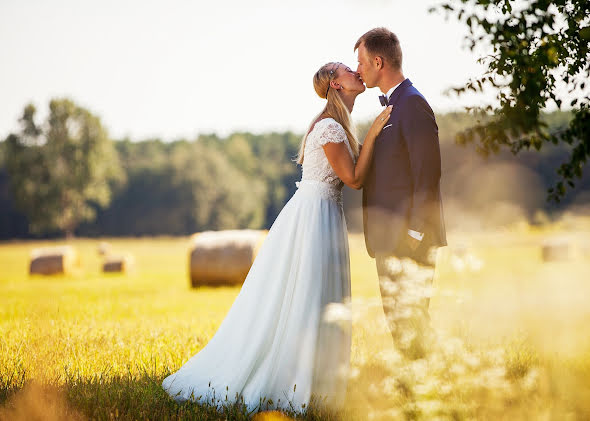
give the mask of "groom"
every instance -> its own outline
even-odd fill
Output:
[[[427,350],[430,331],[428,309],[429,304],[428,291],[433,279],[437,248],[447,244],[443,218],[440,188],[441,164],[438,129],[432,109],[422,95],[402,73],[402,52],[397,36],[385,28],[374,28],[360,37],[354,48],[358,53],[358,72],[368,88],[379,87],[383,95],[379,97],[382,105],[394,105],[389,120],[375,142],[374,160],[363,189],[363,216],[366,247],[370,256],[376,259],[384,311],[396,346],[407,358],[422,358]]]

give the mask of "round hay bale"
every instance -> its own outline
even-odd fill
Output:
[[[57,274],[70,274],[76,270],[74,269],[80,265],[79,256],[75,249],[71,246],[58,246],[54,247],[34,248],[31,253],[31,259],[29,271],[30,274],[54,275]]]
[[[557,241],[553,240],[551,241],[546,241],[542,246],[542,258],[544,262],[561,261],[565,261],[570,259],[570,244],[563,240]]]
[[[104,262],[102,268],[103,272],[118,273],[128,273],[133,270],[134,266],[134,260],[133,256],[129,254],[123,255],[112,255],[107,257]]]
[[[242,284],[246,277],[258,251],[268,232],[264,230],[226,230],[224,231],[208,231],[191,236],[191,247],[189,255],[189,269],[192,287],[203,285],[231,285]]]

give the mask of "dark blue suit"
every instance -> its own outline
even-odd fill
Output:
[[[423,357],[431,347],[433,337],[428,314],[429,300],[428,289],[434,276],[436,248],[447,244],[443,218],[440,189],[441,161],[438,129],[432,109],[425,99],[409,80],[405,79],[394,91],[388,101],[393,107],[389,120],[375,141],[373,162],[363,188],[363,209],[365,237],[368,254],[375,256],[384,311],[395,345],[401,353],[412,359]],[[424,237],[415,251],[410,248],[408,229],[423,233]]]
[[[432,109],[419,91],[414,87],[409,79],[405,79],[392,93],[388,103],[394,106],[389,120],[375,142],[373,163],[363,188],[363,216],[366,245],[368,253],[375,258],[375,254],[405,256],[408,252],[407,247],[408,229],[424,233],[423,246],[427,248],[446,245],[446,236],[442,212],[440,188],[441,162],[438,129]]]

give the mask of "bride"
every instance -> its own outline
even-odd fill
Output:
[[[240,402],[253,412],[265,407],[302,411],[315,399],[333,408],[341,408],[345,395],[351,344],[351,322],[348,308],[350,299],[350,274],[347,230],[342,207],[342,188],[344,184],[360,190],[371,163],[374,142],[390,115],[391,107],[385,108],[372,125],[361,148],[351,129],[351,112],[357,95],[366,89],[359,75],[341,63],[333,62],[322,66],[313,77],[314,89],[321,98],[328,99],[325,108],[313,120],[301,145],[297,162],[302,164],[302,178],[295,193],[286,204],[274,222],[230,310],[213,337],[203,349],[192,357],[177,371],[164,379],[162,386],[171,397],[180,402],[189,400],[214,404],[220,409],[225,405]],[[332,309],[338,311],[346,317],[334,317]]]

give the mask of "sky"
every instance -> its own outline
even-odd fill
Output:
[[[446,21],[441,13],[428,14],[428,8],[440,0],[286,1],[216,1],[174,0],[162,1],[1,0],[0,9],[0,139],[18,129],[18,120],[27,102],[36,105],[38,122],[45,119],[50,98],[68,97],[98,116],[112,138],[128,137],[135,141],[155,137],[168,141],[212,132],[224,136],[234,131],[262,132],[291,130],[302,133],[326,102],[313,91],[312,78],[319,67],[328,61],[341,61],[356,70],[357,59],[353,44],[364,33],[374,27],[385,26],[398,35],[404,55],[403,72],[426,98],[436,112],[459,110],[465,105],[480,103],[492,98],[444,96],[444,91],[482,73],[484,68],[475,62],[481,52],[474,54],[465,48],[465,27],[453,19]],[[360,122],[373,118],[380,110],[377,87],[367,90],[356,99],[353,120]]]

